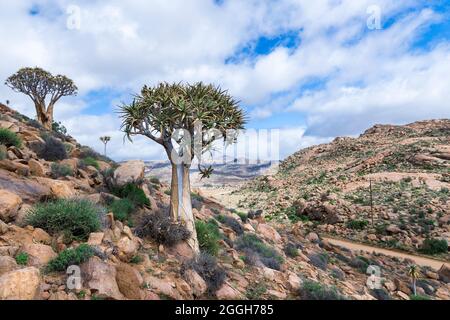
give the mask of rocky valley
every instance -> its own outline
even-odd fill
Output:
[[[182,240],[186,237],[186,228],[168,220],[166,215],[171,187],[145,170],[144,161],[131,161],[119,164],[78,143],[66,134],[46,130],[37,123],[4,105],[0,106],[0,270],[0,299],[74,300],[121,299],[151,300],[172,299],[274,299],[328,300],[450,299],[450,267],[444,264],[439,268],[419,266],[420,275],[414,289],[408,269],[414,261],[337,246],[323,236],[328,235],[414,252],[426,249],[427,239],[449,241],[449,138],[450,122],[446,120],[421,122],[405,126],[376,126],[357,138],[339,138],[330,144],[317,146],[302,150],[287,159],[277,174],[261,177],[231,192],[241,200],[234,206],[222,203],[196,189],[191,193],[201,254],[193,257]],[[424,253],[448,261],[448,252],[432,252]],[[368,271],[372,267],[381,271],[375,278]],[[441,248],[433,242],[428,249]]]

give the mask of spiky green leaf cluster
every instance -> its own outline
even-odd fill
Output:
[[[244,128],[245,116],[238,103],[229,93],[217,86],[200,82],[192,84],[173,83],[175,84],[161,83],[153,87],[144,86],[140,94],[136,96],[132,103],[122,105],[120,109],[123,130],[129,139],[134,135],[144,135],[161,144],[168,143],[173,133],[178,129],[185,129],[193,136],[196,129],[195,122],[200,120],[202,133],[215,128],[225,137],[228,130],[239,130]],[[206,139],[201,146],[205,148],[213,142]]]

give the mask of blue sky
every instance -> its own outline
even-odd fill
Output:
[[[118,160],[132,158],[157,159],[164,158],[163,150],[152,142],[139,137],[134,144],[123,144],[120,122],[114,111],[121,102],[129,102],[144,84],[152,85],[162,81],[204,81],[221,85],[240,100],[249,117],[248,128],[281,130],[281,148],[283,157],[311,144],[325,142],[342,135],[356,136],[375,123],[401,124],[430,118],[449,118],[450,82],[450,1],[381,0],[377,1],[331,0],[258,0],[240,1],[234,0],[148,1],[140,0],[124,1],[53,0],[19,1],[0,3],[0,36],[9,48],[0,54],[0,76],[3,80],[22,66],[40,66],[52,72],[65,74],[74,79],[80,89],[78,96],[62,99],[56,110],[56,116],[80,142],[101,150],[100,135],[112,135],[111,156]],[[33,117],[32,103],[3,85],[0,89],[0,100],[10,100],[15,108]],[[366,10],[374,5],[379,9],[382,29],[370,30],[366,24],[371,15]],[[79,22],[79,27],[72,28],[74,20]]]

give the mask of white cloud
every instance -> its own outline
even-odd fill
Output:
[[[373,4],[373,0],[279,0],[252,0],[246,1],[226,0],[219,7],[212,0],[174,1],[156,0],[151,2],[140,0],[121,1],[55,0],[34,0],[40,10],[39,15],[29,16],[30,1],[1,1],[0,8],[0,38],[5,45],[0,56],[0,79],[4,79],[22,66],[38,65],[53,72],[66,74],[75,80],[80,89],[79,97],[62,99],[57,108],[56,115],[77,139],[102,151],[99,135],[110,134],[113,138],[108,149],[114,158],[163,158],[164,154],[159,146],[143,138],[123,145],[119,119],[112,113],[89,115],[90,102],[86,95],[89,91],[103,89],[133,94],[144,84],[153,84],[159,81],[206,81],[220,84],[251,107],[250,116],[254,119],[269,117],[287,111],[300,120],[306,117],[306,137],[293,129],[289,134],[292,138],[282,146],[286,155],[313,141],[322,142],[337,134],[355,134],[376,122],[406,122],[425,118],[448,117],[449,113],[445,103],[449,100],[450,47],[447,42],[423,52],[411,50],[410,45],[425,27],[441,18],[429,9],[416,10],[424,4],[417,0],[378,0],[384,24],[393,15],[402,14],[403,18],[385,30],[366,31],[367,7]],[[226,64],[225,60],[261,36],[275,36],[288,31],[297,32],[301,40],[298,48],[286,48],[281,45],[266,55],[242,55],[238,63]],[[0,85],[0,100],[10,99],[14,108],[32,117],[35,111],[28,99]],[[78,5],[81,10],[80,30],[68,30],[66,9],[69,5]],[[300,91],[312,79],[326,79],[324,86]],[[119,99],[127,99],[126,94]]]

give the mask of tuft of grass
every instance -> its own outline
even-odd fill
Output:
[[[132,183],[130,183],[121,187],[117,187],[113,188],[113,194],[121,198],[126,198],[133,202],[135,206],[140,207],[148,206],[150,205],[150,201],[149,200],[142,189],[138,186]]]
[[[427,300],[431,300],[428,296],[418,295],[410,295],[410,300],[416,301]]]
[[[74,173],[72,169],[69,165],[67,165],[56,163],[52,163],[51,166],[51,174],[52,178],[56,179],[61,177],[72,176],[74,175]]]
[[[157,243],[162,244],[169,246],[172,246],[178,243],[186,240],[190,237],[191,233],[184,225],[177,223],[173,222],[168,214],[160,211],[150,214],[144,217],[138,226],[136,227],[135,232],[136,235],[142,238],[149,238],[155,240]]]
[[[44,142],[43,144],[39,144],[33,147],[33,149],[39,157],[44,159],[48,161],[54,161],[63,160],[68,157],[66,149],[64,143],[57,139],[49,135],[45,134],[42,138],[43,138]]]
[[[218,215],[217,218],[218,221],[224,224],[229,227],[238,235],[240,235],[244,233],[244,230],[240,223],[235,219],[229,216],[223,215]]]
[[[6,146],[2,145],[0,145],[0,161],[6,159],[7,157],[7,150]]]
[[[448,251],[448,244],[446,240],[440,239],[430,238],[426,238],[428,239],[425,239],[420,249],[420,252],[427,254],[433,255],[443,253],[447,253]]]
[[[314,281],[309,280],[305,280],[299,291],[300,298],[303,300],[346,300],[346,298],[339,293],[335,287],[329,287]]]
[[[196,231],[197,233],[197,237],[199,244],[201,250],[211,255],[216,256],[219,251],[219,241],[221,237],[220,231],[216,221],[212,219],[206,222],[200,220],[195,222]]]
[[[35,205],[28,214],[25,219],[26,223],[35,227],[43,229],[51,234],[57,234],[62,233],[70,239],[84,240],[88,238],[89,234],[100,229],[100,217],[101,209],[89,201],[76,199],[60,199],[55,201]]]
[[[82,244],[74,249],[66,249],[61,252],[58,256],[50,261],[46,267],[46,271],[49,272],[65,271],[70,265],[77,265],[81,264],[87,260],[94,255],[94,251],[92,247],[86,244]]]
[[[109,208],[113,213],[115,219],[123,222],[129,219],[130,214],[135,210],[135,205],[130,199],[126,198],[125,199],[115,200],[110,204]]]
[[[134,264],[138,264],[142,262],[143,260],[143,259],[140,255],[136,255],[134,256],[130,259],[130,263]]]
[[[361,230],[365,229],[368,224],[368,221],[366,220],[351,220],[347,222],[347,227],[354,230]]]
[[[284,247],[284,251],[287,256],[293,258],[297,257],[299,254],[299,252],[297,246],[291,242],[288,242]]]
[[[236,211],[235,213],[239,216],[243,223],[246,223],[248,220],[248,214],[242,212]]]
[[[260,300],[262,296],[266,293],[267,289],[267,285],[265,283],[261,282],[253,286],[251,286],[247,289],[246,293],[246,297],[250,300]]]
[[[204,279],[207,284],[208,288],[208,294],[213,295],[221,287],[225,280],[226,276],[226,272],[219,266],[215,257],[204,252],[189,261],[183,264],[181,270],[181,274],[185,274],[186,270],[193,269]]]
[[[17,264],[20,265],[24,266],[28,264],[29,255],[27,253],[23,252],[17,254],[15,258]]]
[[[18,148],[22,147],[22,141],[18,135],[10,130],[6,128],[0,128],[0,144],[2,144],[8,147],[10,146],[14,146]]]
[[[268,267],[276,270],[280,270],[281,266],[284,262],[283,258],[275,249],[263,242],[260,238],[253,234],[243,234],[236,242],[236,248],[245,252],[247,260],[246,262],[252,264],[253,258],[258,258],[262,263]]]
[[[80,160],[80,167],[84,167],[91,166],[97,169],[98,171],[100,168],[98,161],[95,158],[91,157],[87,157],[85,158]]]

